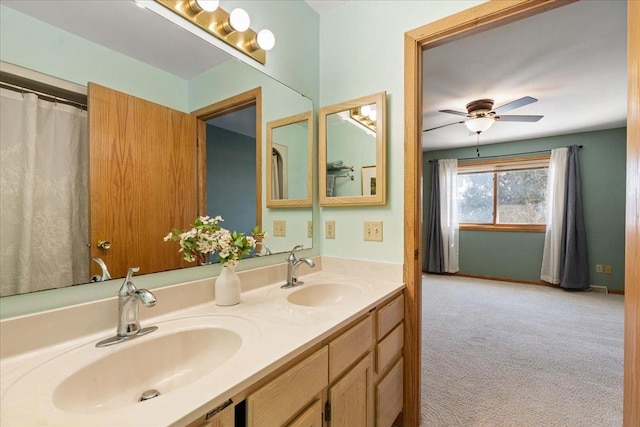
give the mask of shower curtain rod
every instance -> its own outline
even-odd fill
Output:
[[[527,152],[519,153],[508,154],[478,157],[459,158],[456,160],[482,160],[490,158],[511,157],[525,155],[534,154],[547,153],[551,151],[551,149],[546,149],[548,150],[543,150]],[[433,159],[428,161],[430,163],[440,159]],[[578,148],[583,148],[583,145],[579,145]]]
[[[58,102],[60,103],[78,107],[85,110],[88,108],[86,104],[75,101],[65,98],[49,94],[10,83],[6,82],[0,82],[0,87],[20,92],[26,92],[35,94],[39,97],[49,101]]]

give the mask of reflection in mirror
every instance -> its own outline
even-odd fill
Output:
[[[267,207],[308,207],[312,205],[312,149],[313,137],[312,112],[308,111],[300,114],[269,122],[267,126]]]
[[[321,108],[319,119],[319,199],[322,206],[385,205],[386,198],[386,91],[372,95]]]
[[[8,8],[3,3],[0,7],[4,16],[2,34],[12,34],[12,37],[4,37],[3,48],[10,45],[11,49],[3,49],[2,60],[8,52],[21,51],[20,57],[11,57],[17,64],[29,67],[29,69],[18,67],[31,79],[35,77],[55,86],[60,84],[66,89],[80,93],[86,98],[86,85],[94,72],[99,74],[98,79],[109,82],[111,86],[135,93],[139,87],[143,96],[169,104],[172,108],[185,111],[188,105],[200,106],[212,104],[252,88],[262,87],[264,111],[255,113],[266,121],[312,109],[312,101],[265,74],[238,60],[230,59],[204,72],[187,77],[169,74],[172,70],[163,70],[134,61],[118,52],[90,43],[80,37]],[[56,221],[45,219],[46,226],[55,235],[51,238],[42,235],[43,222],[41,217],[30,226],[34,226],[42,247],[52,249],[71,236],[80,240],[79,249],[63,250],[64,256],[55,256],[38,278],[27,279],[25,286],[5,291],[5,284],[14,282],[2,275],[2,296],[29,293],[35,291],[88,283],[93,280],[111,277],[117,279],[122,276],[111,262],[106,262],[106,269],[102,269],[98,261],[93,262],[90,258],[102,258],[87,254],[91,251],[114,251],[117,245],[109,239],[90,239],[86,223],[83,228],[77,221],[66,232]],[[273,243],[267,242],[271,252],[275,254],[289,250],[296,243],[304,243],[306,248],[312,247],[312,240],[307,238],[306,225],[312,218],[311,207],[301,212],[278,214],[277,219],[287,221],[287,238],[273,238]],[[98,55],[90,49],[99,49],[99,71],[94,67],[76,69],[73,75],[74,83],[64,80],[69,74],[56,79],[56,67],[51,67],[52,61],[47,61],[48,56],[40,54],[41,50],[37,37],[22,37],[23,34],[40,35],[48,39],[64,39],[66,43],[57,43],[53,49],[49,44],[44,44],[51,55],[55,55],[56,63],[71,62],[80,55]],[[143,229],[132,230],[127,234],[135,241],[171,249],[171,256],[179,261],[179,254],[161,239],[172,229],[163,225],[155,230],[160,236],[150,235]],[[178,275],[151,275],[147,287],[177,283],[173,280],[193,280],[207,275],[195,267],[190,272]],[[172,203],[166,206],[143,198],[143,209],[135,210],[142,220],[138,224],[151,215],[169,216],[170,206],[185,205],[187,203]],[[263,229],[272,235],[273,216],[264,207],[265,201],[260,188],[250,209],[256,211],[256,219],[262,219]],[[110,296],[99,289],[108,286],[95,283],[89,285],[65,290],[64,296],[76,290],[88,299]],[[188,207],[190,220],[176,219],[171,221],[171,227],[186,227],[203,209],[198,202]],[[131,157],[125,162],[112,163],[112,168],[120,168],[124,176],[129,168],[136,168],[135,158]],[[26,257],[27,263],[22,271],[31,270],[43,260],[38,255]],[[153,134],[146,134],[134,139],[146,143],[147,150],[155,147]],[[135,77],[142,74],[156,76],[151,89]],[[51,300],[55,305],[65,302],[46,291],[41,299],[34,295],[45,306],[43,299]],[[2,223],[11,226],[5,214],[12,210],[3,195]],[[15,2],[16,7],[25,7],[24,13],[35,13],[37,8],[30,8],[30,2]],[[167,174],[167,169],[144,169],[151,180],[155,174]],[[246,263],[246,267],[283,261],[281,256],[274,256],[272,261]],[[175,25],[165,20],[156,17],[158,28]],[[235,192],[219,194],[218,199],[231,200]],[[13,262],[12,258],[3,258],[1,271],[5,272],[4,266]],[[80,269],[71,266],[79,263],[69,258],[72,254],[79,256]],[[265,141],[263,133],[267,126],[261,123],[261,135],[256,135],[261,141]],[[130,224],[129,220],[124,217],[113,224]],[[5,71],[14,65],[3,62],[1,71]],[[29,307],[25,299],[20,297],[20,306]],[[182,263],[174,268],[193,267],[188,263]],[[168,268],[153,270],[145,268],[141,272],[164,271]],[[154,14],[147,14],[140,19],[154,19]],[[126,257],[125,264],[132,266],[133,259]],[[184,187],[174,182],[169,185],[180,189]],[[2,243],[6,242],[4,228],[2,232]],[[134,5],[132,14],[140,13]],[[143,284],[145,279],[142,275],[137,277]],[[119,3],[113,7],[129,7]],[[161,157],[167,153],[152,153]],[[3,310],[7,303],[8,298],[3,301]],[[217,50],[212,45],[206,49]],[[100,247],[98,240],[105,240]],[[71,209],[79,209],[73,203]],[[9,128],[2,125],[3,132]],[[63,297],[67,302],[73,298]],[[6,184],[3,177],[3,191]],[[54,280],[60,274],[62,278]],[[222,190],[225,185],[218,185]],[[256,161],[254,153],[251,158]],[[90,241],[91,247],[86,247]],[[252,171],[259,171],[254,167]]]

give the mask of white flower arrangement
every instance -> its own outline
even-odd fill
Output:
[[[212,217],[206,216],[197,217],[191,228],[183,231],[176,228],[165,237],[163,241],[179,241],[180,245],[179,252],[183,255],[183,259],[189,262],[199,261],[203,265],[209,261],[209,255],[216,252],[219,261],[225,266],[234,267],[239,263],[239,259],[255,248],[259,239],[266,239],[267,235],[256,227],[252,231],[250,236],[236,231],[230,231],[217,224],[225,220],[220,216]]]

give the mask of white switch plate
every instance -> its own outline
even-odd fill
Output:
[[[325,222],[325,238],[328,239],[335,239],[335,221],[331,220]]]
[[[364,221],[364,241],[372,241],[383,242],[383,221]]]
[[[601,264],[596,264],[596,270],[595,268],[596,273],[602,273],[603,271],[603,265]]]
[[[286,224],[285,220],[274,220],[273,223],[273,235],[277,237],[285,237],[286,233]]]

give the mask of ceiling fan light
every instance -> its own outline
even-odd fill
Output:
[[[481,117],[468,120],[464,122],[464,123],[469,130],[470,131],[478,134],[487,130],[491,127],[495,120],[489,117]]]

